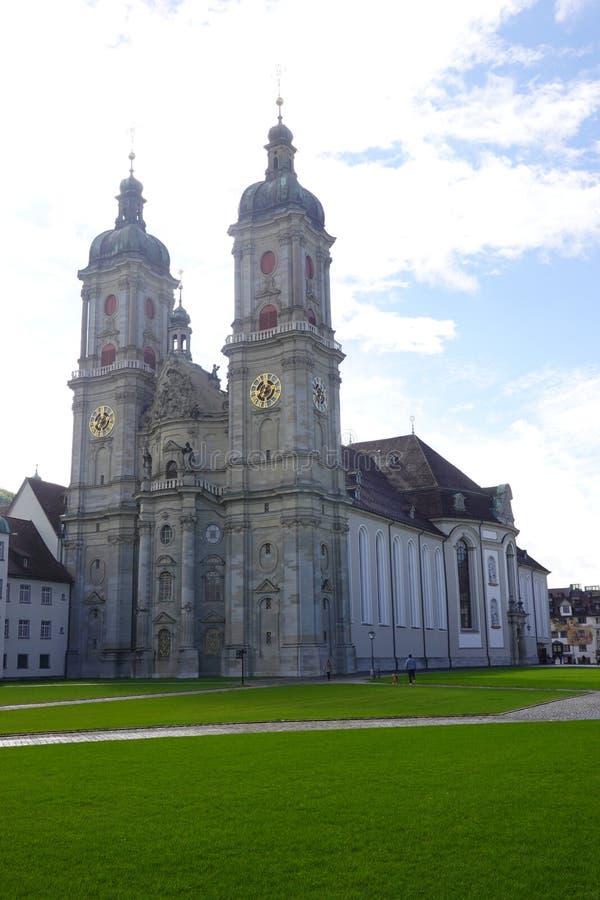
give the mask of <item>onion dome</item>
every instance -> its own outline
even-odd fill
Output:
[[[133,176],[133,164],[134,154],[130,153],[131,166],[129,176],[121,181],[119,194],[116,198],[118,202],[118,212],[114,229],[103,232],[94,239],[90,248],[89,265],[112,263],[116,257],[135,255],[143,257],[148,263],[162,273],[169,274],[170,258],[167,249],[161,241],[146,232],[146,225],[143,218],[143,206],[146,201],[142,196],[143,184]]]
[[[315,195],[300,185],[294,169],[294,157],[296,150],[292,143],[293,134],[289,128],[283,124],[280,110],[278,124],[269,129],[268,142],[265,146],[268,156],[268,164],[265,174],[265,180],[251,185],[243,192],[239,206],[239,223],[269,218],[275,213],[295,208],[302,209],[313,223],[323,229],[325,219],[323,207]],[[282,99],[278,98],[277,103],[281,111]]]
[[[180,303],[173,311],[170,317],[170,325],[173,326],[182,326],[180,325],[188,326],[191,321],[190,317],[184,307]]]

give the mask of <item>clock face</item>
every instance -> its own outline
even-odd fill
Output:
[[[325,384],[321,378],[315,375],[312,382],[313,398],[313,402],[316,409],[321,412],[325,412],[327,408],[327,390]]]
[[[272,373],[267,372],[257,376],[250,386],[250,398],[252,403],[257,407],[262,409],[269,408],[275,405],[281,396],[282,389],[281,382],[278,376]]]
[[[104,405],[96,408],[92,413],[89,420],[89,429],[92,435],[98,438],[107,436],[113,430],[115,423],[115,413],[110,407]]]

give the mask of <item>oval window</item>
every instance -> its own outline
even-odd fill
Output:
[[[314,275],[314,268],[312,258],[307,254],[305,258],[305,267],[306,277],[309,279],[313,279]]]
[[[106,297],[104,305],[105,313],[107,316],[111,316],[115,313],[117,306],[117,300],[115,295],[111,294]]]
[[[276,265],[276,261],[275,254],[271,251],[266,251],[261,258],[260,264],[261,272],[265,275],[270,275],[274,270]]]
[[[147,297],[145,303],[145,309],[146,315],[149,319],[153,319],[155,315],[155,309],[154,302],[151,297]]]

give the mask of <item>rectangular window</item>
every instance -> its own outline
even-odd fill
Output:
[[[50,620],[41,620],[40,637],[42,639],[51,639],[51,626],[52,624]]]
[[[0,561],[3,561],[4,559],[4,541],[0,541]]]
[[[579,647],[579,652],[584,653],[587,651],[587,645],[585,644],[580,644]]]
[[[20,584],[20,590],[19,603],[31,603],[31,586],[28,584]]]
[[[17,654],[17,669],[28,669],[28,654]]]
[[[7,655],[5,652],[3,655],[3,669],[6,669],[7,667]]]
[[[52,605],[52,588],[48,586],[43,586],[41,590],[41,605]]]
[[[5,617],[4,624],[4,638],[7,639],[9,638],[9,619]]]
[[[10,586],[11,588],[10,582],[7,582],[6,589],[6,602],[9,603],[10,601]]]
[[[0,599],[2,599],[3,591],[3,579],[0,578]]]
[[[39,669],[50,669],[50,654],[40,654],[39,665]]]
[[[29,639],[30,635],[30,620],[19,619],[18,630],[18,639]]]

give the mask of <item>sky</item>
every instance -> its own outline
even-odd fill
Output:
[[[58,0],[23,0],[0,9],[4,138],[0,145],[0,241],[4,289],[0,327],[4,416],[0,446],[0,486],[13,491],[37,469],[45,480],[69,484],[73,396],[66,384],[78,361],[81,303],[77,271],[87,264],[90,241],[114,223],[119,182],[128,172],[133,127],[136,175],[144,184],[146,227],[169,247],[174,277],[182,269],[183,303],[192,317],[194,361],[207,368],[227,365],[220,352],[233,317],[233,264],[228,234],[244,187],[264,177],[266,135],[276,116],[279,68],[284,122],[293,130],[298,179],[324,203],[327,232],[336,236],[331,272],[334,327],[347,357],[342,366],[342,438],[359,442],[414,432],[482,486],[511,483],[519,544],[551,571],[549,586],[600,584],[600,545],[597,526],[600,494],[600,0],[319,0]]]

